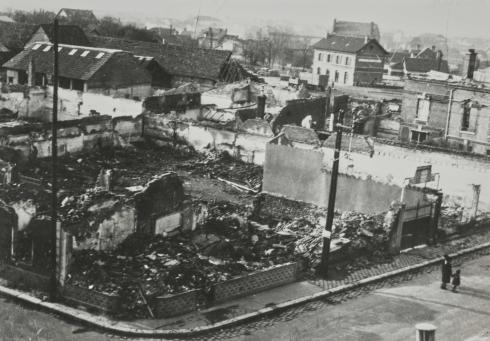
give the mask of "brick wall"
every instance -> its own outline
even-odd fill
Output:
[[[97,292],[83,288],[67,284],[61,290],[63,298],[70,302],[83,305],[84,306],[95,309],[110,313],[117,313],[120,305],[121,298],[116,295],[111,295]]]
[[[199,303],[202,299],[203,294],[201,290],[195,290],[185,292],[180,294],[156,297],[150,301],[154,315],[158,318],[165,318],[180,315],[189,312],[197,310]]]
[[[265,290],[290,283],[291,283],[297,280],[303,267],[301,263],[288,263],[286,264],[280,265],[264,270],[242,276],[214,285],[214,302],[218,303],[235,298],[250,295]]]

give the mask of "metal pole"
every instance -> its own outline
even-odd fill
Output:
[[[56,299],[57,293],[57,278],[56,274],[57,266],[57,210],[58,203],[57,194],[57,121],[58,99],[58,19],[55,17],[54,22],[53,38],[54,58],[53,94],[52,130],[52,143],[51,147],[52,155],[52,204],[51,221],[52,225],[51,242],[52,243],[51,258],[52,267],[50,291],[50,298],[52,301]]]
[[[334,156],[329,194],[329,199],[327,211],[327,216],[325,228],[323,234],[323,245],[320,269],[322,275],[327,277],[328,271],[328,266],[330,251],[330,245],[332,228],[335,211],[335,205],[337,186],[340,153],[342,138],[342,127],[344,114],[344,110],[340,109],[338,113],[338,118],[336,124],[336,138]]]

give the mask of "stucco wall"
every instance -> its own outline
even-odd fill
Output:
[[[330,163],[326,163],[328,156],[323,149],[304,149],[270,143],[266,147],[266,159],[264,167],[263,191],[270,194],[304,202],[323,207],[327,206],[331,178]],[[368,213],[379,213],[388,210],[392,202],[400,199],[402,188],[394,184],[388,184],[375,181],[369,177],[359,177],[351,175],[339,174],[336,199],[336,208],[340,210],[350,210]],[[424,202],[423,193],[407,189],[404,202],[409,206],[415,206],[417,201]]]

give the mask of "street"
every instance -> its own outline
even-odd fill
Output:
[[[213,335],[213,339],[249,341],[256,340],[354,340],[372,341],[377,340],[413,340],[415,335],[414,324],[421,322],[429,322],[437,326],[437,340],[457,341],[464,340],[479,341],[490,340],[490,290],[488,284],[490,280],[490,255],[465,264],[461,267],[462,273],[462,286],[458,293],[439,289],[440,272],[436,271],[424,274],[412,280],[390,288],[383,288],[369,294],[337,304],[322,305],[317,309],[304,309],[292,319],[271,318],[270,322],[238,326]],[[120,338],[93,331],[88,327],[72,324],[50,314],[35,310],[4,298],[0,298],[0,340],[111,340]]]
[[[237,337],[233,340],[251,341],[256,340],[360,340],[364,341],[387,340],[415,340],[415,324],[422,322],[430,322],[438,328],[436,335],[436,340],[455,341],[468,340],[477,341],[490,340],[490,288],[488,284],[490,280],[490,256],[486,256],[462,265],[462,286],[458,293],[439,289],[440,273],[438,271],[422,275],[409,282],[406,282],[391,288],[384,288],[364,296],[335,305],[327,305],[314,311],[306,311],[292,320],[276,323],[261,330],[250,331],[249,335]]]

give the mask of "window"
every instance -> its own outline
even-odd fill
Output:
[[[321,74],[321,69],[319,66],[317,69],[317,74]]]
[[[470,122],[471,106],[471,102],[467,101],[469,102],[464,103],[463,107],[463,111],[461,127],[461,131],[467,131],[469,130]]]
[[[14,80],[14,77],[8,77],[8,82],[9,84],[13,84]]]
[[[334,79],[336,80],[333,80],[337,83],[339,80],[339,72],[337,71],[335,71],[335,78]]]
[[[427,137],[427,134],[428,133],[419,131],[413,130],[410,132],[412,133],[411,137],[411,141],[413,142],[420,143],[426,141]]]
[[[69,53],[69,55],[73,55],[79,50],[77,49],[72,49]]]
[[[486,155],[490,156],[490,149],[487,149],[486,151]]]
[[[340,64],[340,57],[338,54],[336,57],[336,64]]]
[[[346,84],[348,79],[348,74],[346,71],[344,74],[344,81],[343,79],[344,84]]]
[[[35,44],[32,48],[32,50],[36,50],[40,48],[39,47],[42,45],[40,44]]]
[[[331,60],[331,55],[329,54],[327,54],[327,62],[330,62]]]
[[[345,65],[349,65],[350,63],[350,58],[349,57],[345,57]]]
[[[318,61],[321,61],[322,59],[322,53],[318,53]]]
[[[70,79],[63,77],[59,77],[59,87],[62,88],[66,89],[70,89]]]
[[[86,57],[89,53],[89,51],[85,50],[87,51],[84,51],[81,55],[81,57]]]
[[[416,120],[418,121],[427,122],[429,117],[430,107],[430,99],[418,99],[417,107]]]
[[[84,82],[81,80],[74,80],[76,79],[72,80],[72,89],[75,90],[80,91],[84,91]]]
[[[104,53],[100,52],[102,53],[97,54],[96,59],[99,59],[103,57],[104,55]]]
[[[46,46],[43,50],[43,52],[46,52],[50,50],[51,49],[51,45]]]

